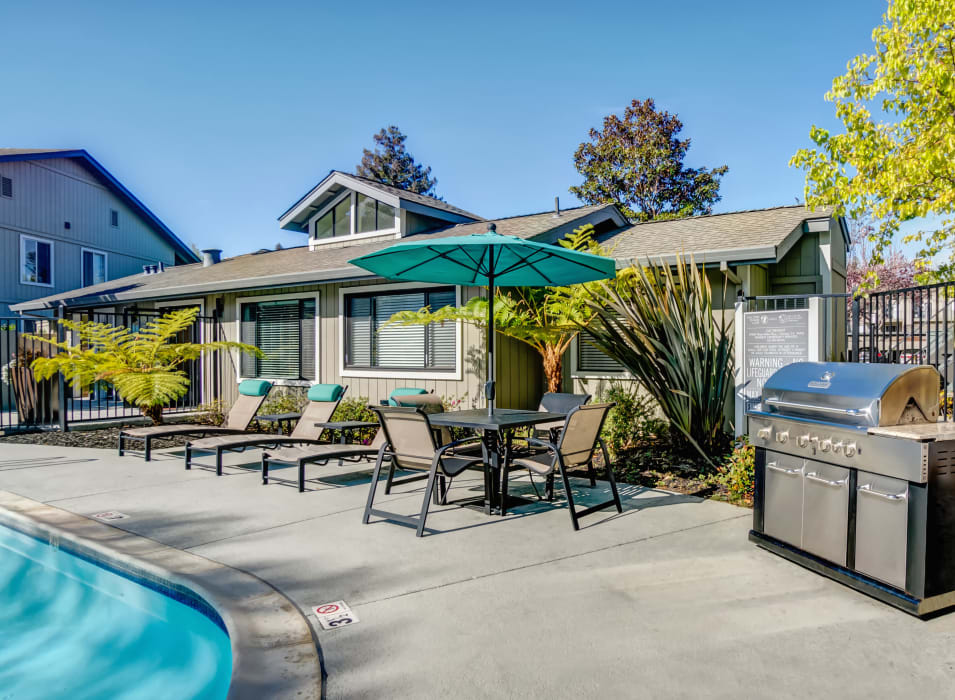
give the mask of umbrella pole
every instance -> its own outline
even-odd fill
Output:
[[[487,382],[485,386],[485,393],[487,401],[488,416],[493,416],[495,401],[495,372],[494,349],[495,340],[494,317],[494,301],[495,293],[494,270],[494,252],[492,247],[489,254],[490,261],[489,266],[488,280],[489,284],[487,338]]]

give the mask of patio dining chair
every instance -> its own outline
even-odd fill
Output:
[[[531,473],[547,477],[556,474],[560,477],[567,500],[567,504],[574,531],[579,530],[579,518],[614,505],[618,513],[622,512],[622,506],[606,447],[600,437],[600,433],[609,411],[615,403],[579,405],[569,411],[557,442],[549,442],[529,437],[528,442],[533,446],[544,448],[544,452],[514,458],[514,466],[528,469]],[[606,476],[611,488],[612,496],[610,500],[577,511],[567,470],[586,466],[592,475],[592,462],[598,447],[601,451],[606,469]]]
[[[292,433],[287,436],[280,432],[275,434],[253,433],[211,436],[188,442],[185,448],[185,469],[190,471],[196,454],[214,454],[216,475],[222,476],[222,462],[224,452],[241,452],[248,449],[300,444],[317,444],[321,442],[324,431],[323,424],[330,421],[348,387],[337,384],[315,384],[310,387],[307,393],[308,402]]]
[[[466,470],[481,464],[482,460],[472,455],[460,454],[456,451],[482,439],[477,436],[439,446],[427,415],[422,409],[407,407],[370,407],[378,414],[385,441],[378,453],[362,522],[367,525],[372,515],[415,527],[417,537],[424,535],[430,503],[445,504],[452,480]],[[389,457],[391,461],[389,468],[410,471],[427,472],[427,482],[420,511],[417,517],[403,515],[374,508],[374,502],[383,464]],[[439,485],[439,479],[447,483]]]
[[[151,458],[152,441],[160,438],[177,436],[192,437],[216,434],[237,434],[246,432],[272,386],[271,382],[264,380],[244,380],[238,386],[238,396],[221,425],[217,426],[192,423],[164,424],[138,428],[128,428],[120,430],[118,438],[118,456],[124,456],[130,442],[139,442],[144,444],[144,460],[148,462]]]

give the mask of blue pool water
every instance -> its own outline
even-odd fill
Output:
[[[208,617],[181,602],[16,531],[0,526],[0,700],[54,699],[225,698],[231,674],[231,650],[228,635]]]

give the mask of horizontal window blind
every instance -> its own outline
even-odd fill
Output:
[[[617,361],[607,355],[588,340],[591,336],[586,331],[582,331],[577,338],[577,370],[583,372],[604,373],[617,373],[624,372],[625,368]]]
[[[297,299],[246,304],[242,306],[241,341],[255,345],[265,354],[266,358],[258,359],[243,354],[240,371],[243,377],[283,379],[315,379],[315,299]]]
[[[393,315],[401,311],[417,311],[426,306],[435,310],[455,303],[455,290],[451,288],[431,291],[369,295],[350,295],[346,297],[345,348],[345,365],[354,368],[389,368],[410,370],[425,369],[453,370],[456,365],[456,327],[454,323],[404,326],[387,323]]]

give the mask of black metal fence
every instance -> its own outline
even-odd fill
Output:
[[[873,293],[859,297],[851,301],[849,326],[847,331],[850,339],[851,359],[855,361],[912,364],[928,364],[936,367],[942,376],[940,408],[944,420],[952,420],[953,381],[955,377],[953,358],[955,351],[955,281],[930,285]]]
[[[71,424],[139,417],[141,413],[137,407],[127,402],[108,384],[101,382],[84,389],[70,387],[60,376],[41,382],[35,381],[30,365],[36,357],[48,356],[56,349],[33,336],[76,343],[71,332],[56,323],[56,318],[0,318],[0,432],[56,427],[67,431]],[[191,412],[221,396],[221,374],[219,352],[212,352],[183,366],[189,381],[189,389],[185,395],[165,408],[166,413]],[[92,321],[137,330],[159,316],[159,311],[129,311],[124,313],[70,312],[65,317],[75,321]],[[210,342],[224,339],[221,326],[216,317],[198,317],[193,325],[177,337],[174,342]]]

